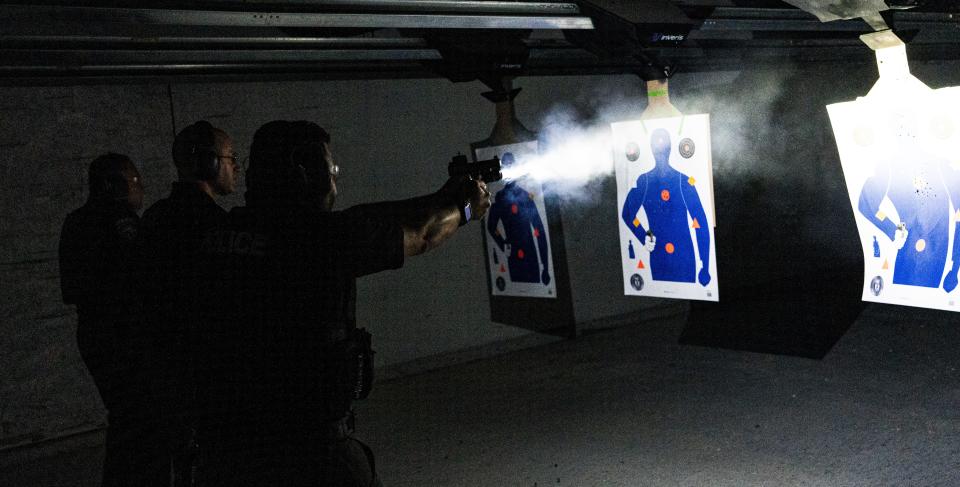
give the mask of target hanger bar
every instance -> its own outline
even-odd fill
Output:
[[[719,7],[707,18],[699,29],[701,31],[820,31],[847,32],[866,32],[870,29],[862,20],[856,19],[822,22],[812,14],[799,9],[753,8],[737,8]],[[957,16],[948,13],[928,12],[896,11],[890,13],[899,29],[917,28],[926,31],[935,30],[948,32],[955,36],[960,20]]]
[[[1,6],[0,15],[6,21],[41,20],[64,20],[76,22],[106,22],[155,25],[255,27],[353,28],[471,29],[556,29],[571,30],[594,29],[590,17],[572,16],[469,15],[390,14],[380,13],[316,13],[248,12],[142,9],[55,6],[51,7]]]
[[[128,46],[138,48],[159,48],[165,46],[174,46],[178,48],[185,46],[202,46],[206,48],[213,46],[229,47],[234,49],[238,47],[263,46],[303,49],[334,49],[338,48],[361,49],[405,49],[428,48],[427,42],[420,38],[294,37],[166,37],[104,36],[17,35],[9,36],[0,35],[0,48],[25,48],[42,49],[46,47],[69,50],[87,49],[99,46]]]
[[[828,31],[840,31],[861,32],[865,31],[866,25],[859,21],[845,20],[828,23],[823,23],[818,20],[799,20],[759,19],[739,18],[735,19],[729,18],[708,18],[699,29],[705,31],[813,31],[817,32]]]
[[[443,59],[436,50],[430,49],[338,49],[316,50],[122,50],[96,51],[13,49],[0,49],[0,61],[5,65],[33,65],[39,61],[52,66],[117,65],[163,64],[176,65],[198,65],[231,63],[238,64],[287,62],[294,63],[373,61],[438,61]]]
[[[419,13],[463,13],[486,14],[548,15],[576,15],[581,13],[577,3],[563,0],[544,1],[514,0],[510,1],[496,0],[203,0],[203,4],[206,8],[237,11],[271,9],[283,10],[312,11]],[[136,6],[142,8],[155,8],[190,9],[197,3],[188,0],[156,2],[147,0]],[[42,1],[12,0],[1,2],[8,5],[36,6],[40,5],[73,7],[78,6],[76,0],[50,0]],[[114,0],[88,0],[83,2],[85,7],[118,7],[118,2]]]
[[[330,74],[329,72],[317,71],[317,64],[305,63],[217,63],[195,64],[191,63],[175,64],[115,64],[111,65],[97,64],[70,66],[51,66],[47,65],[23,66],[0,65],[0,82],[7,76],[27,75],[54,76],[61,76],[65,77],[88,74],[131,72],[135,74],[145,75],[154,72],[193,72],[204,75],[227,74],[234,75],[241,79],[245,76],[253,74],[274,74],[288,72],[299,72],[305,74]],[[399,63],[387,65],[381,62],[362,66],[364,71],[374,72],[378,69],[396,70],[398,66],[421,67],[420,61],[412,63]]]
[[[333,8],[348,10],[378,11],[433,12],[488,13],[486,14],[507,13],[528,15],[561,14],[575,15],[580,13],[579,6],[574,2],[551,1],[542,1],[446,0],[245,0],[241,2],[234,0],[205,0],[207,4],[222,4],[226,6],[253,6],[258,5],[324,9]]]

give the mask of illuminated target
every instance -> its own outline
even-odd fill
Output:
[[[694,141],[689,138],[685,138],[680,141],[679,146],[679,152],[682,157],[686,159],[690,158],[694,155],[696,147]]]
[[[951,119],[944,114],[939,114],[932,118],[930,125],[930,130],[932,135],[937,139],[944,140],[951,138],[953,136],[955,129],[954,125]]]
[[[540,181],[532,177],[523,177],[492,183],[489,187],[492,197],[492,204],[483,221],[484,237],[488,251],[487,261],[491,295],[555,299],[557,294],[555,273],[551,248],[544,189]],[[526,159],[538,154],[538,143],[534,141],[520,143],[479,148],[475,150],[476,159],[483,160],[499,157],[504,168],[523,165]]]
[[[625,150],[616,156],[617,196],[623,291],[625,295],[718,301],[718,288],[715,245],[713,237],[714,214],[709,114],[617,122],[610,126],[616,150]]]
[[[957,218],[960,205],[960,164],[956,129],[960,123],[960,88],[931,89],[910,74],[903,45],[878,49],[877,56],[888,66],[898,66],[892,77],[889,70],[881,69],[881,78],[866,96],[850,101],[832,104],[827,107],[834,133],[850,204],[864,258],[862,297],[864,301],[956,311],[960,265],[960,223]]]
[[[858,146],[865,147],[873,145],[874,141],[874,133],[873,129],[867,126],[862,126],[862,125],[855,128],[853,132],[853,140]]]
[[[634,162],[638,160],[640,156],[640,150],[639,145],[635,142],[631,142],[626,145],[625,153],[626,157],[630,162]]]

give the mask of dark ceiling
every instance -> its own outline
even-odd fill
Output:
[[[0,2],[0,84],[13,85],[186,80],[340,79],[426,77],[446,77],[459,82],[478,79],[494,85],[503,77],[539,75],[634,73],[648,79],[673,72],[742,69],[771,64],[874,62],[872,53],[858,38],[874,30],[860,19],[822,23],[813,15],[781,1],[745,0],[572,0],[537,1],[375,0],[231,0],[130,2],[114,0],[69,2],[69,1]],[[943,0],[890,0],[882,18],[908,42],[911,60],[960,60],[960,2]]]

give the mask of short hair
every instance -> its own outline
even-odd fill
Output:
[[[133,166],[133,162],[128,156],[117,153],[109,152],[95,158],[90,164],[88,172],[89,198],[93,200],[99,200],[125,197],[127,193],[127,186],[126,179],[123,174],[123,170]]]
[[[198,154],[211,151],[216,152],[217,146],[222,140],[222,132],[207,121],[201,120],[184,128],[176,135],[172,148],[172,155],[175,165],[180,173],[194,175],[198,170],[197,166]]]
[[[247,190],[245,197],[248,202],[261,200],[291,197],[303,175],[298,166],[309,172],[318,171],[324,162],[322,146],[330,142],[330,134],[316,123],[305,121],[295,121],[275,120],[262,125],[254,135],[250,150],[249,166],[246,171],[246,182]]]

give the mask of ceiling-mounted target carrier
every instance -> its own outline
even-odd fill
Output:
[[[728,0],[581,0],[525,1],[383,0],[207,0],[201,1],[43,0],[0,2],[0,85],[19,85],[178,81],[239,81],[302,79],[449,78],[457,81],[494,79],[504,76],[581,75],[633,73],[652,80],[669,76],[669,68],[685,71],[740,69],[787,62],[873,62],[857,37],[873,30],[862,20],[854,18],[823,23],[810,12],[773,0],[752,0],[748,9]],[[887,0],[882,20],[901,31],[917,31],[910,43],[913,60],[960,60],[960,4],[951,1]],[[914,9],[893,9],[910,3]],[[793,0],[813,4],[817,0]]]

